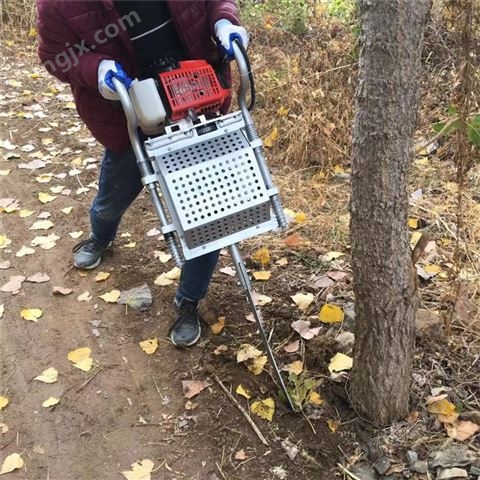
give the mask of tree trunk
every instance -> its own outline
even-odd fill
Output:
[[[407,186],[409,166],[413,155],[413,138],[415,130],[424,26],[431,6],[431,0],[359,0],[361,24],[360,50],[356,113],[353,135],[353,154],[351,212],[351,238],[356,316],[354,362],[351,378],[351,398],[358,412],[381,427],[407,415],[415,332],[415,315],[417,307],[416,278],[411,259],[407,222],[408,218],[408,201]]]

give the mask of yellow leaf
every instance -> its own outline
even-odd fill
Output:
[[[442,272],[442,268],[437,265],[431,264],[429,264],[424,267],[424,270],[431,275],[435,275],[440,273]]]
[[[9,399],[7,397],[1,396],[0,397],[0,410],[1,410],[6,407],[9,403]]]
[[[247,365],[248,370],[255,375],[260,375],[262,372],[267,361],[267,357],[265,355],[261,355],[253,360],[249,365]]]
[[[306,221],[307,220],[307,216],[306,214],[302,212],[298,212],[295,216],[295,221],[298,223],[302,223]]]
[[[0,475],[3,474],[8,473],[21,468],[24,466],[24,462],[20,455],[18,453],[15,453],[8,455],[5,459],[0,470]]]
[[[61,209],[62,213],[66,214],[70,214],[72,212],[73,208],[71,205],[70,207],[68,207]]]
[[[87,291],[85,291],[77,297],[77,301],[82,302],[87,302],[91,300],[93,298],[91,294]]]
[[[342,309],[336,305],[330,304],[324,304],[319,313],[319,320],[324,323],[335,323],[342,322],[344,318],[344,314]]]
[[[36,380],[40,381],[44,383],[54,383],[57,381],[58,377],[58,372],[56,368],[54,367],[50,367],[42,372],[42,373],[34,378]]]
[[[25,218],[31,216],[34,212],[27,209],[21,209],[19,212],[20,219],[21,218]]]
[[[90,356],[91,352],[91,349],[87,347],[83,347],[69,352],[66,358],[73,363],[75,367],[83,371],[89,371],[93,364],[93,360]]]
[[[166,273],[161,273],[154,281],[154,283],[155,285],[164,286],[170,285],[174,283],[173,280],[166,278]]]
[[[181,273],[181,269],[177,267],[175,267],[169,271],[165,273],[165,277],[170,280],[179,280],[180,278]]]
[[[0,170],[0,176],[6,176],[10,174],[11,170],[7,169],[8,170]]]
[[[414,231],[416,232],[413,232],[410,238],[410,244],[411,248],[415,248],[414,247],[422,235],[422,232],[418,231]]]
[[[98,272],[95,277],[95,281],[98,282],[103,281],[109,278],[110,274],[111,273],[100,271],[102,272]]]
[[[116,303],[119,298],[120,298],[121,292],[118,290],[111,290],[113,291],[108,292],[103,295],[99,296],[99,298],[103,299],[105,302],[110,303]]]
[[[253,277],[257,280],[265,281],[271,278],[271,272],[269,271],[255,271],[257,272],[253,272]]]
[[[289,110],[289,109],[282,106],[280,107],[279,107],[277,111],[278,115],[282,116],[286,116],[288,114]]]
[[[59,403],[59,398],[51,397],[50,397],[42,403],[42,407],[47,408],[55,405]]]
[[[311,293],[304,294],[302,293],[297,293],[291,297],[295,304],[297,305],[300,310],[304,311],[310,306],[314,299],[314,295]]]
[[[317,406],[321,406],[324,402],[324,401],[318,393],[314,391],[312,391],[309,396],[309,403],[310,403]]]
[[[263,265],[267,265],[270,261],[270,253],[268,248],[264,247],[263,247],[255,251],[252,255],[252,259],[256,261],[261,263]]]
[[[272,298],[266,295],[254,292],[254,294],[255,304],[259,306],[263,306],[267,304],[272,302]]]
[[[154,466],[154,462],[148,459],[138,460],[136,463],[131,464],[132,470],[130,471],[123,471],[122,474],[127,480],[150,480],[152,471]]]
[[[339,258],[339,257],[344,255],[344,253],[335,251],[330,251],[321,257],[321,260],[326,262],[330,262]]]
[[[299,375],[302,373],[304,366],[302,361],[298,360],[286,365],[281,369],[295,375]]]
[[[409,217],[408,221],[408,225],[410,228],[415,230],[416,229],[419,227],[419,218]]]
[[[39,192],[38,195],[38,200],[42,203],[48,203],[52,201],[58,197],[54,196],[53,196],[48,193],[44,192]]]
[[[43,314],[42,310],[38,308],[31,308],[33,309],[27,308],[23,308],[25,309],[22,309],[20,314],[23,319],[30,321],[37,322],[38,320]]]
[[[24,246],[22,246],[20,250],[14,255],[17,257],[23,257],[27,255],[30,255],[35,253],[35,250],[32,248]]]
[[[69,232],[68,234],[71,238],[76,239],[80,238],[83,234],[83,231],[76,231],[72,232]]]
[[[276,127],[274,127],[270,134],[265,138],[264,142],[264,146],[267,147],[272,147],[274,142],[277,140],[278,136],[278,128]]]
[[[431,403],[427,406],[427,408],[430,413],[437,414],[448,415],[452,414],[455,410],[456,409],[455,405],[446,399],[442,399]]]
[[[262,355],[264,353],[263,352],[255,348],[253,345],[249,344],[242,344],[238,350],[237,353],[237,363],[243,362],[250,359],[254,359]]]
[[[217,323],[211,325],[211,328],[212,334],[217,335],[222,331],[225,325],[225,317],[221,316],[217,318]]]
[[[329,419],[328,421],[327,419],[327,424],[331,431],[335,433],[338,429],[340,425],[340,423],[339,422],[335,420]]]
[[[157,350],[158,346],[158,340],[155,336],[155,338],[143,340],[144,341],[139,342],[139,344],[141,348],[146,354],[150,355],[154,353]]]
[[[250,408],[252,412],[262,418],[268,421],[272,421],[275,409],[275,404],[273,398],[266,398],[268,399],[253,402]]]
[[[38,176],[34,179],[39,183],[49,183],[51,180],[53,175],[51,174],[42,174]]]
[[[60,239],[59,238],[59,237],[53,233],[47,236],[38,236],[34,238],[31,242],[32,247],[33,246],[40,246],[40,248],[47,250],[53,248],[56,244],[56,240]]]
[[[35,38],[38,34],[37,30],[35,29],[37,28],[31,27],[28,34],[28,37],[33,38]]]
[[[0,249],[2,249],[8,247],[11,243],[12,242],[6,235],[2,234],[0,234]]]
[[[30,227],[30,230],[46,230],[52,228],[54,225],[52,221],[48,220],[40,220],[36,222]]]
[[[67,102],[64,107],[66,109],[75,109],[76,107],[74,102]]]
[[[249,390],[244,388],[241,384],[239,384],[236,389],[236,393],[246,398],[246,399],[250,399],[251,398],[251,394]]]
[[[331,374],[332,373],[351,369],[353,365],[353,359],[347,355],[340,353],[336,353],[331,360],[328,368]]]
[[[135,248],[136,246],[136,242],[132,241],[133,242],[130,242],[124,245],[125,248]]]

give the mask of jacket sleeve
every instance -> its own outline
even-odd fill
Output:
[[[235,0],[230,0],[212,1],[206,0],[205,2],[208,14],[209,24],[212,34],[214,30],[214,26],[217,21],[221,19],[225,19],[229,20],[232,24],[239,25],[241,24],[239,18]]]
[[[81,40],[68,24],[67,19],[57,10],[57,0],[37,0],[37,27],[39,35],[38,54],[43,65],[49,72],[60,80],[73,85],[77,85],[97,90],[97,74],[98,66],[101,60],[111,58],[105,55],[90,51],[79,54],[80,50],[74,44],[81,44]]]

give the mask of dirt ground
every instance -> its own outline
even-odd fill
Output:
[[[253,324],[245,320],[249,308],[235,279],[217,271],[203,309],[206,323],[215,323],[218,316],[226,317],[226,326],[220,335],[213,336],[207,324],[199,344],[190,350],[175,349],[166,338],[167,330],[175,314],[172,302],[176,284],[163,287],[153,284],[156,277],[174,267],[171,261],[163,265],[153,253],[166,247],[160,238],[146,233],[158,226],[148,199],[143,193],[126,215],[115,244],[98,269],[85,275],[72,268],[72,248],[78,241],[68,233],[89,231],[88,209],[94,194],[101,152],[79,120],[71,104],[70,91],[36,65],[35,57],[18,54],[3,58],[0,70],[2,89],[1,141],[9,141],[16,149],[3,142],[1,165],[1,199],[12,198],[19,206],[11,212],[0,213],[0,232],[12,242],[0,251],[2,286],[14,276],[29,277],[41,271],[50,278],[42,283],[24,281],[18,293],[0,292],[4,312],[0,322],[1,379],[0,392],[10,403],[0,413],[0,421],[9,427],[0,437],[0,465],[10,453],[20,453],[26,466],[4,476],[10,478],[61,480],[114,480],[138,460],[147,459],[154,461],[153,479],[270,479],[295,478],[323,480],[333,479],[343,435],[328,428],[326,418],[339,420],[337,408],[343,408],[340,395],[337,405],[322,406],[315,419],[287,411],[278,398],[275,385],[267,372],[254,377],[235,357],[238,344],[246,342],[262,347]],[[289,299],[295,285],[308,284],[308,269],[282,271],[280,266],[276,281],[257,287],[275,300],[262,311],[269,329],[275,326],[273,340],[275,345],[286,339],[282,332],[300,314]],[[264,445],[216,379],[233,392],[234,399],[248,411],[248,401],[234,392],[239,383],[253,391],[253,400],[273,396],[277,408],[272,423],[251,415],[269,445]],[[146,283],[151,289],[154,304],[144,313],[121,305],[107,303],[98,296],[115,289],[123,291]],[[67,358],[68,352],[89,346],[94,363],[90,372],[80,371]],[[30,255],[17,255],[23,246],[31,248],[33,238],[54,233],[59,237],[52,249],[34,248]],[[208,381],[209,386],[188,403],[182,391],[182,380]],[[59,370],[58,381],[49,385],[33,378],[51,366]],[[142,351],[138,342],[155,336],[159,341],[159,349],[151,356]],[[24,320],[19,313],[25,308],[39,308],[44,314],[35,322]],[[286,438],[302,452],[292,462],[280,443]],[[54,225],[48,231],[30,229],[38,219],[49,219]],[[57,198],[43,205],[37,197],[43,191]],[[36,159],[46,162],[43,168],[20,168]],[[49,396],[61,399],[53,408],[41,407]],[[66,296],[52,293],[56,285],[73,290]],[[98,271],[111,273],[107,281],[95,282]],[[281,364],[299,357],[278,352]],[[38,175],[53,174],[48,183],[38,183]],[[326,364],[319,358],[318,373],[326,374]],[[86,290],[92,297],[90,301],[77,300]],[[213,354],[219,344],[227,347],[220,355]],[[220,266],[229,266],[229,256],[222,256]],[[29,216],[20,216],[22,208],[34,212]],[[69,214],[61,210],[73,206]]]

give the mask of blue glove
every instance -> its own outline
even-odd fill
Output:
[[[98,67],[98,89],[103,98],[110,100],[119,100],[119,96],[111,79],[116,78],[124,84],[127,89],[130,87],[132,81],[125,72],[120,64],[111,60],[102,60]]]
[[[249,42],[249,37],[247,31],[243,27],[232,24],[229,20],[225,19],[221,19],[216,22],[214,26],[214,31],[216,36],[219,40],[221,45],[229,58],[233,58],[234,54],[233,49],[233,42],[235,39],[239,39],[243,45],[246,50]]]

